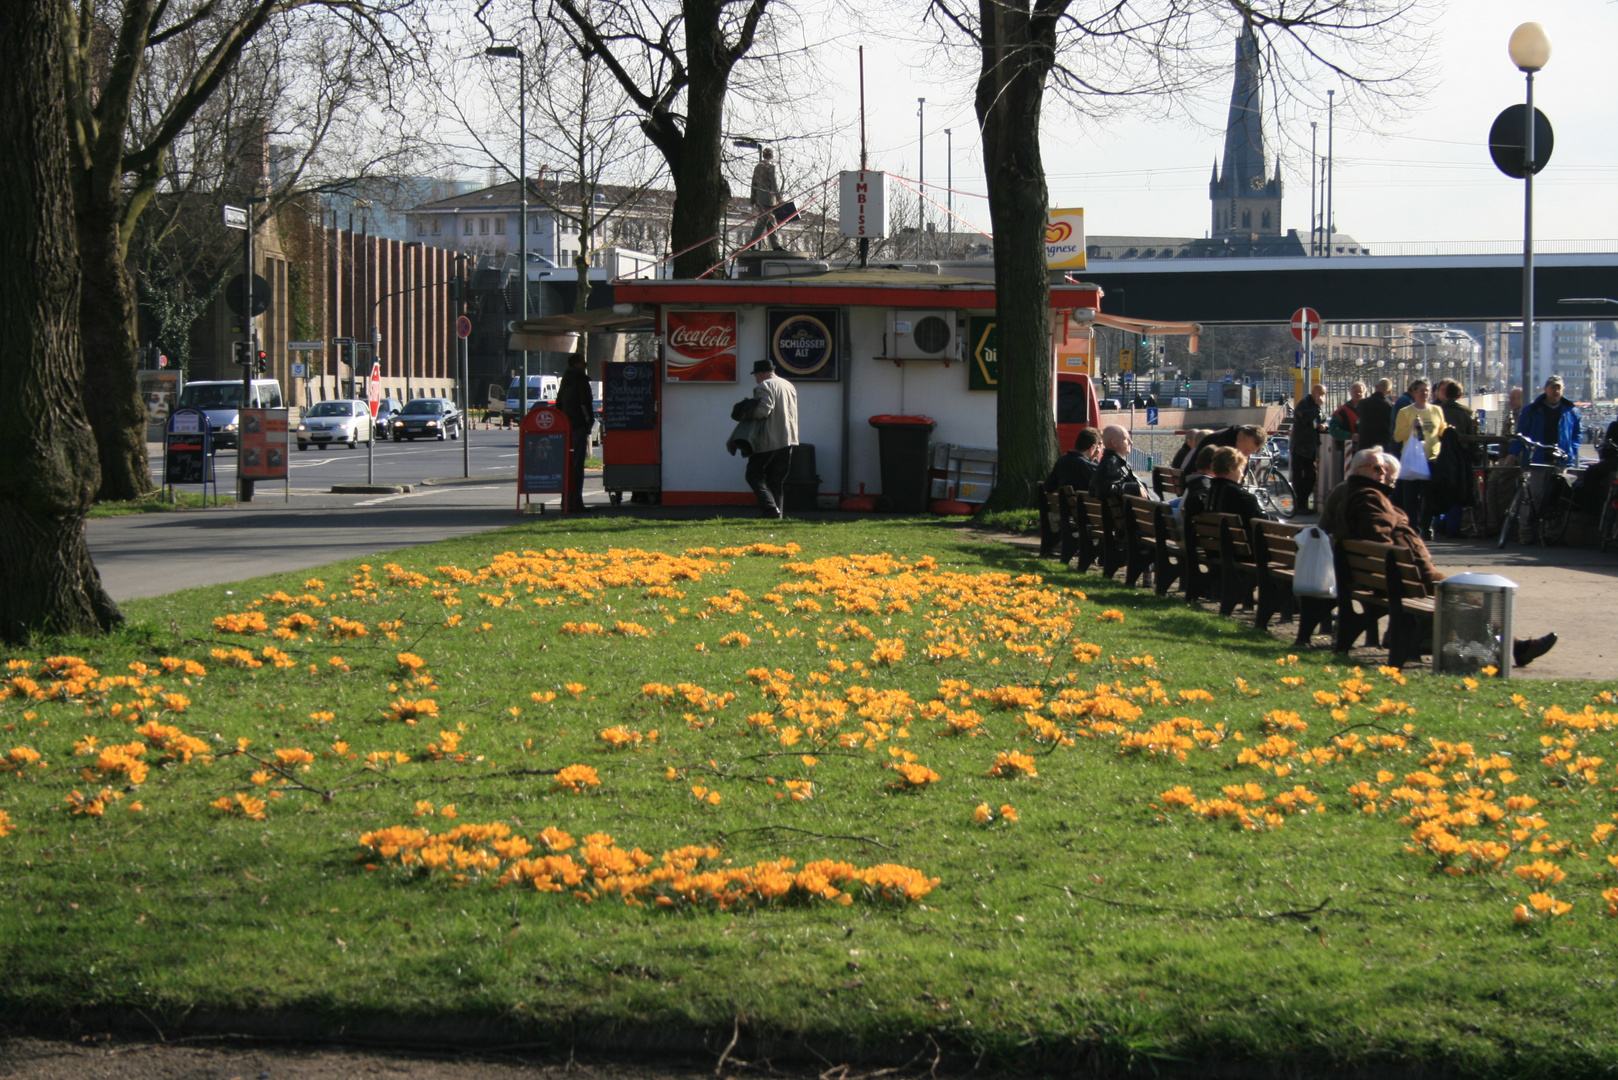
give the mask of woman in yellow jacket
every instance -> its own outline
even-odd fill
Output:
[[[1413,525],[1418,528],[1424,540],[1432,541],[1431,512],[1428,505],[1431,485],[1431,464],[1440,451],[1440,437],[1447,424],[1442,407],[1431,402],[1429,382],[1418,378],[1407,387],[1413,402],[1399,410],[1395,418],[1394,441],[1404,446],[1400,459],[1402,468],[1397,485],[1399,503]]]

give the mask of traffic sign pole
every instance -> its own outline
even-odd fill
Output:
[[[374,452],[376,437],[376,420],[381,394],[380,362],[374,361],[367,385],[367,396],[371,417],[371,436],[367,444],[367,484],[374,484]]]

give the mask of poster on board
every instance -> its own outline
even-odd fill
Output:
[[[836,381],[840,378],[837,339],[837,309],[800,309],[796,310],[772,310],[768,312],[768,337],[770,357],[778,374],[791,381]]]
[[[733,311],[667,311],[665,329],[666,339],[665,360],[666,382],[737,382],[737,313]]]
[[[289,410],[284,409],[243,409],[239,411],[240,426],[238,460],[239,476],[256,480],[288,479],[287,438]]]

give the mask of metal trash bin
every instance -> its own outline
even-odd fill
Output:
[[[924,513],[927,508],[928,482],[928,449],[930,436],[937,424],[928,416],[881,414],[869,418],[869,423],[878,430],[883,509],[898,513]]]
[[[1513,658],[1512,612],[1516,583],[1499,575],[1464,573],[1437,582],[1433,629],[1432,664],[1435,673],[1474,675],[1487,666],[1495,666],[1499,678],[1510,678]]]

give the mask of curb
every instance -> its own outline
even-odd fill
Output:
[[[337,494],[400,494],[412,492],[412,485],[406,484],[349,484],[347,485],[333,485],[330,489],[330,493]]]
[[[482,477],[460,477],[428,478],[421,481],[421,485],[426,487],[515,483],[516,479],[515,474],[505,475],[496,475]]]

